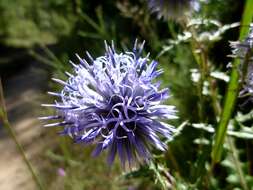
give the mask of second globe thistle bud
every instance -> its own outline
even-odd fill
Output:
[[[194,7],[195,9],[197,6],[197,5],[196,1],[192,0],[148,0],[148,5],[151,11],[157,13],[159,19],[163,18],[166,20],[172,19],[173,20],[177,20],[181,18],[184,14],[184,13],[188,11],[192,8]]]

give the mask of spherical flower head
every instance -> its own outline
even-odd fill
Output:
[[[174,20],[178,20],[183,17],[186,10],[187,12],[190,8],[199,9],[199,4],[194,0],[148,0],[148,5],[151,11],[157,13],[158,19],[164,18],[166,20],[170,20],[170,19]]]
[[[69,135],[77,142],[87,144],[97,144],[92,155],[98,155],[104,150],[108,149],[108,163],[112,164],[117,153],[124,167],[128,163],[130,167],[139,163],[147,162],[151,157],[151,150],[155,148],[165,152],[167,145],[160,139],[171,139],[174,128],[170,125],[160,120],[176,119],[174,106],[164,105],[161,103],[169,97],[169,93],[168,89],[159,89],[160,83],[153,80],[163,72],[156,69],[158,63],[155,61],[149,61],[148,57],[141,57],[144,42],[138,50],[136,41],[132,52],[118,53],[117,54],[112,44],[112,48],[105,44],[106,51],[105,55],[94,59],[88,54],[90,63],[78,56],[80,63],[77,65],[73,63],[75,74],[66,73],[70,77],[66,82],[58,79],[53,79],[64,86],[60,93],[49,93],[60,97],[54,104],[49,104],[43,105],[56,108],[57,112],[56,116],[43,117],[42,119],[60,119],[60,122],[44,125],[47,126],[64,126],[63,135]]]

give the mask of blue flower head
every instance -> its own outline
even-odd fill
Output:
[[[52,79],[60,83],[64,86],[60,93],[49,93],[59,97],[59,101],[54,104],[44,104],[44,106],[54,107],[57,111],[57,116],[42,117],[41,119],[55,119],[60,122],[52,123],[44,126],[64,126],[63,135],[69,135],[77,142],[87,144],[97,144],[92,155],[98,155],[104,150],[108,149],[108,163],[112,164],[117,153],[123,166],[128,163],[130,167],[134,164],[148,161],[151,157],[151,149],[154,148],[165,151],[167,147],[161,138],[171,139],[174,128],[170,125],[161,121],[176,118],[174,106],[165,105],[161,103],[169,97],[169,93],[168,89],[159,89],[160,83],[153,80],[163,72],[156,69],[158,63],[155,60],[150,62],[148,56],[141,58],[144,42],[138,49],[136,41],[132,52],[117,53],[112,43],[111,47],[105,43],[106,55],[93,59],[88,52],[89,63],[78,56],[80,64],[72,64],[74,68],[74,74],[67,73],[69,78],[66,82],[58,79]]]
[[[184,16],[184,12],[192,8],[197,11],[200,7],[200,4],[195,0],[148,0],[148,5],[151,11],[157,13],[158,19],[164,18],[165,20],[174,19],[172,20],[177,20],[181,18]]]

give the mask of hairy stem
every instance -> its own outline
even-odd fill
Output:
[[[230,81],[228,86],[227,93],[225,97],[225,101],[219,124],[215,135],[214,144],[211,155],[212,159],[212,163],[213,165],[218,162],[220,161],[221,157],[223,144],[225,139],[227,128],[229,121],[231,118],[235,105],[238,95],[240,83],[239,84],[239,80],[238,65],[240,64],[240,60],[239,59],[235,59],[230,77]],[[240,32],[240,36],[239,40],[242,40],[245,36],[249,28],[245,25],[249,25],[252,20],[253,14],[253,0],[247,0],[246,5],[244,11],[243,18],[241,24],[242,26]],[[243,64],[247,63],[249,61],[246,57]]]
[[[15,143],[18,150],[28,168],[36,185],[37,185],[38,189],[43,190],[45,190],[44,189],[41,183],[32,166],[25,154],[24,150],[22,146],[19,142],[14,131],[11,126],[8,120],[7,112],[5,104],[3,91],[1,79],[0,77],[0,120],[2,120],[3,124],[3,125],[6,129],[14,142]]]
[[[230,147],[233,161],[235,165],[235,167],[239,176],[241,186],[242,186],[244,190],[249,190],[249,187],[247,185],[244,174],[242,170],[240,162],[238,157],[238,153],[235,146],[232,138],[230,137],[227,138],[227,139],[229,147]]]

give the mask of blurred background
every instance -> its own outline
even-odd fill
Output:
[[[9,119],[26,154],[48,190],[55,189],[79,190],[90,189],[94,190],[143,189],[159,189],[149,177],[134,178],[123,176],[118,162],[112,167],[107,166],[104,160],[105,154],[101,157],[96,158],[90,157],[92,148],[74,144],[69,138],[57,136],[58,128],[45,129],[37,118],[53,111],[40,107],[42,103],[52,102],[46,91],[60,90],[60,86],[51,81],[52,77],[66,79],[63,71],[71,71],[69,60],[77,63],[75,52],[84,57],[87,49],[94,58],[104,54],[104,39],[109,42],[113,40],[118,51],[131,49],[136,38],[146,41],[145,53],[151,52],[151,58],[159,61],[160,65],[165,71],[161,78],[164,86],[169,86],[173,95],[169,103],[177,106],[179,117],[194,122],[199,118],[196,107],[198,96],[194,84],[191,80],[191,70],[197,67],[188,43],[181,43],[170,48],[170,40],[176,39],[178,34],[184,32],[179,23],[173,20],[166,21],[162,19],[158,20],[155,14],[151,13],[145,0],[52,0],[35,1],[31,0],[0,0],[0,70]],[[36,189],[29,173],[18,153],[14,144],[2,126],[0,126],[0,189],[7,190],[19,189],[24,190]],[[192,163],[198,162],[195,158],[199,158],[199,153],[193,141],[200,132],[188,128],[184,130],[185,137],[176,139],[168,152],[167,164],[174,173],[180,173],[180,180],[194,185],[200,175]],[[200,2],[202,7],[195,15],[219,21],[222,25],[240,21],[245,1],[225,0],[208,0]],[[220,39],[208,44],[209,55],[214,67],[225,72],[227,64],[231,59],[226,56],[231,53],[228,42],[238,38],[238,27],[224,33]],[[232,189],[238,186],[231,183],[225,180],[231,170],[221,166],[218,170],[216,189]],[[226,83],[220,82],[220,94],[224,95]],[[180,119],[174,123],[177,127],[184,119]],[[208,106],[205,111],[208,114],[213,115]],[[205,152],[210,152],[210,148],[206,148]]]

